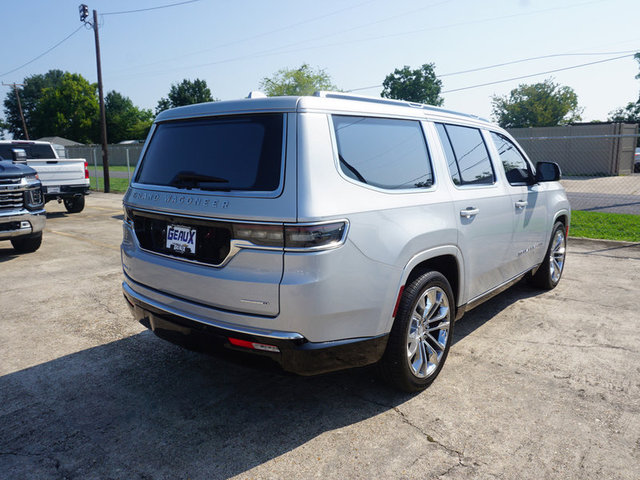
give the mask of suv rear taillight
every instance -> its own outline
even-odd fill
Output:
[[[279,225],[244,224],[243,224],[233,224],[233,238],[237,240],[244,240],[259,246],[272,247],[278,247],[282,248],[284,245],[284,237],[283,226]]]
[[[335,222],[337,223],[293,226],[285,226],[285,249],[308,249],[312,250],[330,248],[335,247],[343,243],[346,231],[346,222]]]
[[[287,225],[283,226],[254,224],[233,224],[233,238],[250,242],[255,245],[266,247],[276,247],[294,250],[313,250],[331,248],[335,247],[343,243],[346,231],[346,222],[303,225]]]

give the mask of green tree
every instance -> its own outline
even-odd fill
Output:
[[[267,96],[308,95],[312,95],[315,91],[324,90],[331,90],[335,91],[339,89],[333,84],[331,79],[324,69],[319,68],[315,70],[304,62],[298,69],[282,69],[277,71],[273,76],[263,78],[260,84],[260,88]]]
[[[73,74],[66,72],[62,75],[59,86],[51,86],[44,88],[36,105],[35,113],[32,117],[33,133],[29,132],[31,137],[36,138],[43,136],[60,136],[84,143],[96,143],[99,138],[99,104],[97,94],[97,85],[89,82],[79,74]]]
[[[581,114],[583,109],[578,106],[578,97],[572,88],[554,83],[552,79],[547,79],[542,82],[529,85],[523,84],[512,90],[508,96],[493,96],[492,101],[492,113],[495,120],[504,128],[536,127],[564,125],[581,120]]]
[[[205,80],[197,79],[193,81],[185,79],[180,84],[172,84],[168,96],[161,98],[158,102],[156,109],[157,114],[167,109],[172,108],[199,103],[215,101],[209,88]]]
[[[419,69],[411,70],[409,66],[405,66],[401,69],[395,69],[394,72],[386,76],[383,82],[383,89],[381,96],[387,98],[440,106],[444,103],[444,99],[440,95],[442,86],[442,82],[436,77],[435,70],[435,63],[423,64]]]
[[[39,119],[37,108],[43,92],[44,88],[57,88],[60,86],[64,72],[60,70],[51,70],[44,74],[38,74],[27,77],[22,81],[23,85],[18,90],[27,128],[29,132],[30,138],[38,138],[46,135],[39,130],[41,125],[46,125],[46,119]],[[3,103],[5,116],[4,128],[16,139],[26,139],[23,129],[17,101],[14,90],[12,88],[7,94]]]
[[[148,109],[140,109],[134,105],[131,99],[115,91],[110,91],[105,97],[105,108],[108,137],[109,143],[116,143],[126,140],[133,140],[145,138],[150,128],[153,121],[153,113]]]
[[[624,107],[619,108],[609,114],[609,120],[617,122],[640,123],[640,95],[636,102],[630,102]],[[634,57],[640,65],[640,52],[634,55]],[[635,76],[636,79],[640,79],[640,73]],[[640,138],[637,143],[640,145]]]

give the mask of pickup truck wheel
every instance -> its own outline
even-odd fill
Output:
[[[379,366],[382,377],[393,386],[407,392],[417,392],[425,389],[433,382],[441,370],[445,361],[452,341],[454,312],[454,299],[450,285],[446,278],[438,272],[432,271],[422,275],[413,281],[406,287],[401,299],[395,321],[391,331],[387,347]]]
[[[85,204],[85,200],[84,196],[75,196],[77,197],[65,198],[63,201],[66,209],[68,213],[77,213],[81,212],[84,208]]]
[[[564,224],[560,222],[556,222],[554,226],[553,233],[543,262],[540,266],[535,274],[529,277],[529,283],[540,288],[549,290],[555,288],[559,282],[564,268],[566,255],[566,232]]]
[[[14,249],[20,253],[28,253],[35,252],[41,246],[42,238],[42,232],[24,237],[20,237],[11,239],[11,243]]]

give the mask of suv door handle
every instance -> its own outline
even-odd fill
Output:
[[[472,207],[467,207],[469,208],[460,211],[460,216],[466,218],[470,218],[475,215],[479,214],[480,210],[478,208]]]
[[[527,207],[528,205],[528,201],[524,201],[523,200],[519,201],[517,201],[516,200],[515,205],[517,209],[522,209]]]

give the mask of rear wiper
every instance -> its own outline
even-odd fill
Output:
[[[205,190],[210,190],[229,191],[229,189],[217,184],[222,184],[229,183],[229,180],[222,178],[213,176],[198,174],[194,172],[189,172],[185,171],[177,174],[170,183],[171,186],[182,187],[189,189],[194,188],[199,188]]]

